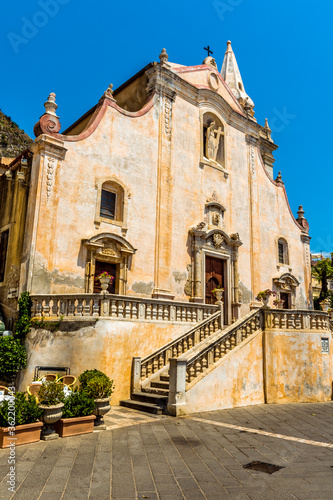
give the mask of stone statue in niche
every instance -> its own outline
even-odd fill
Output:
[[[214,121],[212,121],[207,129],[206,144],[206,152],[207,158],[211,160],[216,161],[220,143],[220,138],[222,134],[222,128],[220,127],[219,126],[216,130],[216,125]]]
[[[218,212],[214,212],[212,217],[212,221],[214,225],[218,226],[220,221],[220,214]]]

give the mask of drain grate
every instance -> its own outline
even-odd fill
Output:
[[[250,463],[243,466],[243,468],[248,469],[254,470],[271,474],[285,467],[283,467],[273,464],[266,463],[258,461],[254,461]]]

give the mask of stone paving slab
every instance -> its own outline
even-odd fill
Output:
[[[105,418],[107,430],[95,432],[91,434],[16,447],[16,493],[7,490],[9,450],[0,450],[0,500],[130,500],[148,499],[153,500],[201,499],[208,500],[228,499],[235,500],[317,500],[333,498],[333,402],[316,404],[263,405],[197,414],[179,418],[146,414],[126,408],[114,407]],[[253,461],[260,461],[278,465],[284,467],[271,475],[242,467]]]

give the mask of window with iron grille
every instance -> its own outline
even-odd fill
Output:
[[[278,245],[278,255],[279,263],[284,263],[284,244],[281,242],[279,242]]]
[[[9,230],[7,230],[0,233],[0,282],[4,281],[5,274],[6,260],[7,253],[8,243]]]
[[[104,218],[112,219],[113,220],[115,219],[116,203],[116,193],[103,189],[102,188],[101,195],[101,199],[100,216]]]

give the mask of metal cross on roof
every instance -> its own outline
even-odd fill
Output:
[[[209,45],[203,49],[206,50],[207,50],[208,56],[209,58],[210,54],[213,54],[213,51],[210,50],[210,46]]]

